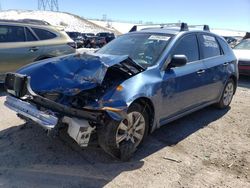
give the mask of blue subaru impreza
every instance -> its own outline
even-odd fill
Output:
[[[123,160],[128,160],[150,132],[169,122],[212,104],[220,108],[228,108],[236,90],[238,77],[237,60],[231,49],[224,39],[210,32],[208,26],[204,26],[204,30],[199,30],[194,27],[190,28],[183,22],[180,27],[166,25],[161,27],[147,28],[137,31],[135,26],[128,34],[120,36],[96,52],[90,53],[75,54],[44,60],[30,64],[22,68],[15,73],[6,74],[5,86],[9,94],[6,99],[5,105],[17,112],[22,119],[34,122],[40,125],[51,133],[60,133],[64,131],[82,147],[86,147],[96,137],[100,146],[108,153]]]

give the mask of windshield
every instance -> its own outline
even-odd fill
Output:
[[[250,40],[244,40],[241,42],[237,45],[236,45],[234,49],[245,50],[250,50]]]
[[[101,54],[120,55],[127,55],[137,63],[144,67],[148,67],[154,65],[166,47],[170,40],[170,36],[166,35],[154,34],[137,33],[135,34],[131,34],[123,35],[117,38],[106,45],[96,52]]]
[[[106,37],[108,34],[109,33],[98,33],[97,36]]]

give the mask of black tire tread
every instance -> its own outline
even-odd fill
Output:
[[[224,109],[229,107],[230,106],[231,100],[229,104],[229,105],[225,105],[223,101],[223,95],[226,88],[227,84],[231,82],[232,84],[233,82],[234,88],[235,91],[235,84],[234,80],[230,78],[225,85],[225,87],[224,87],[222,95],[219,102],[215,104],[215,108],[216,107],[219,109]]]
[[[99,145],[103,148],[103,150],[114,157],[122,160],[123,161],[127,161],[129,160],[136,149],[131,146],[131,143],[127,142],[121,143],[120,148],[117,147],[116,142],[116,132],[120,122],[114,121],[110,121],[108,124],[101,128],[97,131],[98,137],[98,141]],[[146,122],[145,133],[143,137],[142,141],[140,144],[144,141],[148,133],[149,123],[149,119],[148,114],[145,109],[143,109],[141,105],[136,103],[133,103],[128,110],[128,113],[134,111],[136,111],[141,112]]]

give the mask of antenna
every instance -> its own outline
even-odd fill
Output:
[[[55,11],[59,11],[59,5],[58,0],[38,0],[38,10],[46,10]]]

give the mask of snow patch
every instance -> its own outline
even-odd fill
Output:
[[[78,16],[72,14],[60,12],[44,11],[38,11],[18,10],[7,10],[9,11],[4,11],[0,12],[0,19],[14,20],[21,19],[36,19],[45,21],[51,24],[51,25],[63,27],[66,31],[75,31],[85,33],[90,32],[95,34],[99,32],[110,31],[110,29],[97,25],[82,18]]]

